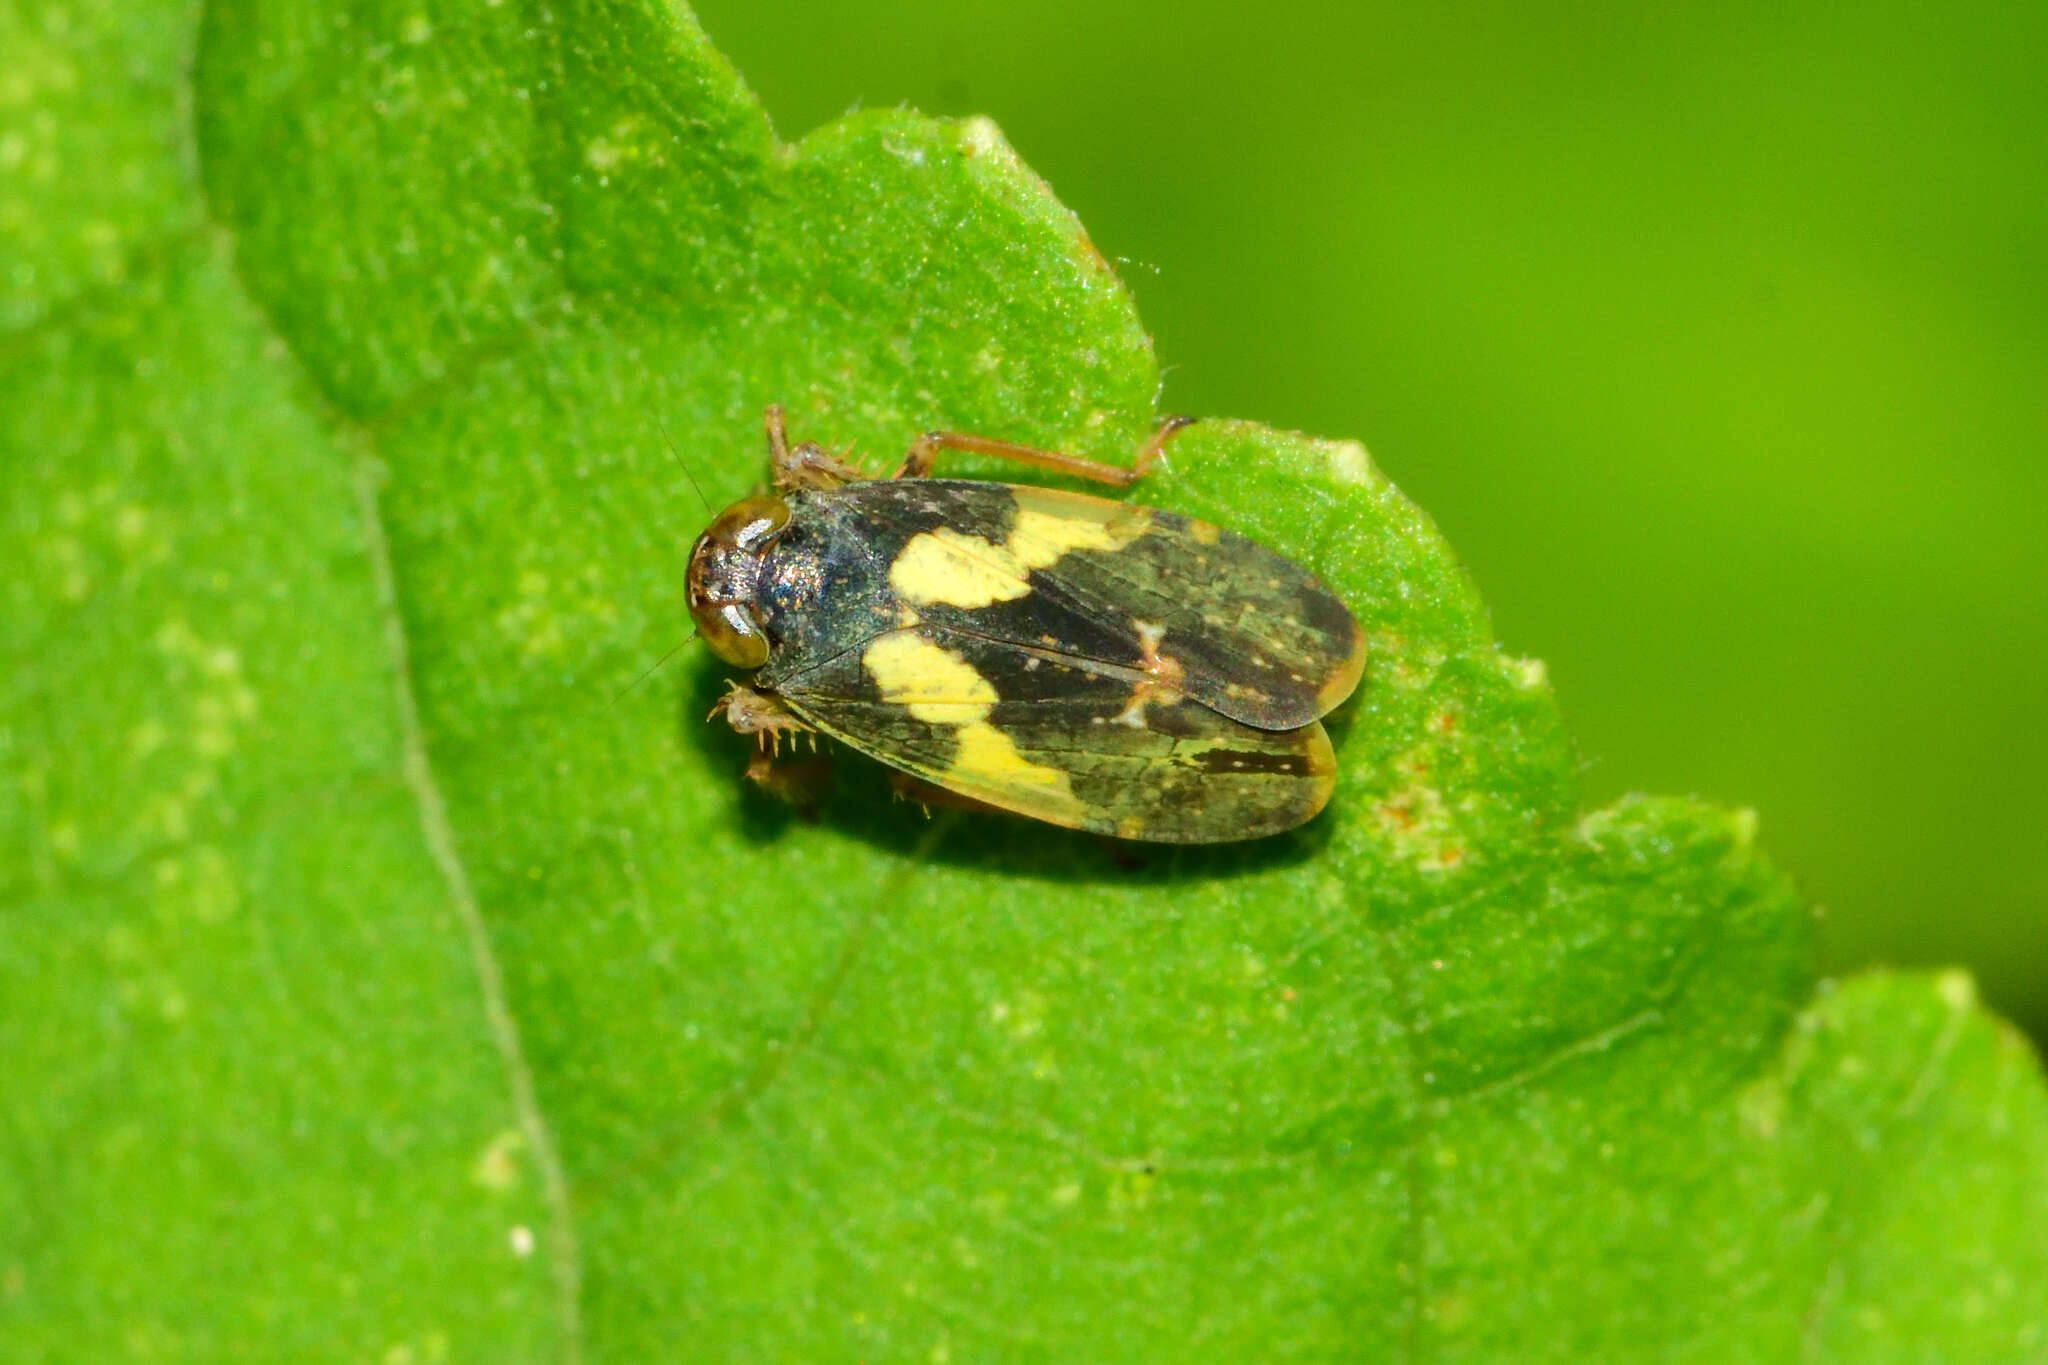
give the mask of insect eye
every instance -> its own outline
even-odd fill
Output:
[[[790,520],[790,506],[777,496],[752,496],[731,505],[715,519],[693,547],[686,577],[686,597],[697,631],[719,658],[741,668],[756,669],[766,663],[770,644],[747,604],[763,554]]]
[[[766,638],[743,606],[734,603],[717,606],[693,604],[693,615],[698,632],[717,656],[726,663],[745,669],[759,668],[767,662],[770,647]]]
[[[757,552],[788,523],[791,510],[782,499],[771,496],[753,496],[741,500],[730,507],[715,521],[709,534],[741,551]]]

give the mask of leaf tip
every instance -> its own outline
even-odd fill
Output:
[[[1538,658],[1507,656],[1504,661],[1510,681],[1520,690],[1530,692],[1548,689],[1549,681],[1546,662]]]
[[[1354,440],[1338,440],[1324,443],[1330,476],[1338,483],[1356,486],[1369,486],[1374,482],[1375,473],[1369,453],[1363,444]]]
[[[1014,155],[996,122],[985,115],[973,115],[962,119],[959,124],[959,147],[963,154],[976,157],[995,155]]]
[[[1942,1002],[1954,1013],[1962,1013],[1972,1009],[1978,1004],[1978,990],[1973,976],[1967,969],[1951,967],[1938,972],[1933,981],[1935,992]]]

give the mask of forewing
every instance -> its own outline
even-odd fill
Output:
[[[1173,513],[1055,490],[968,481],[901,481],[847,489],[888,517],[890,501],[933,500],[947,506],[946,524],[907,537],[890,572],[891,587],[925,620],[986,638],[1055,652],[1080,661],[1173,674],[1183,695],[1245,725],[1274,730],[1299,729],[1326,713],[1352,692],[1364,668],[1363,633],[1347,606],[1301,566],[1243,536]]]
[[[1266,835],[1302,824],[1325,806],[1334,785],[1335,758],[1320,724],[1271,731],[1238,723],[1201,703],[1163,691],[1142,673],[1119,677],[1048,651],[926,624],[880,634],[865,647],[784,682],[778,695],[803,719],[855,749],[964,797],[1052,823],[1132,839],[1182,843],[1218,842]]]

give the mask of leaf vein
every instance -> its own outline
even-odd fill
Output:
[[[573,1365],[581,1359],[580,1296],[581,1266],[566,1178],[537,1099],[535,1083],[510,1006],[501,969],[457,846],[454,831],[427,756],[425,735],[412,685],[408,645],[397,604],[395,574],[378,507],[374,459],[367,449],[356,452],[354,474],[367,551],[372,564],[399,717],[404,780],[414,796],[428,850],[442,878],[465,935],[483,1002],[487,1028],[506,1072],[516,1117],[542,1182],[543,1198],[549,1214],[549,1260],[566,1361]]]

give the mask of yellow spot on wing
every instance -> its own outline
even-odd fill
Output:
[[[1066,823],[1078,822],[1085,808],[1072,794],[1068,772],[1025,759],[1008,735],[987,720],[998,697],[993,687],[964,657],[907,629],[878,636],[863,650],[862,663],[886,702],[903,706],[914,719],[956,730],[957,749],[950,769],[932,776],[944,786],[1007,808]]]
[[[963,727],[958,736],[959,750],[946,780],[971,788],[1001,787],[1009,798],[1003,804],[1036,809],[1039,802],[1049,798],[1056,803],[1078,805],[1072,795],[1068,772],[1028,761],[1019,752],[1007,734],[985,721]]]
[[[935,724],[964,726],[984,721],[998,697],[993,688],[961,654],[940,646],[911,631],[894,631],[875,637],[863,651],[862,662],[886,702],[905,706],[914,718]]]
[[[1029,568],[1006,549],[984,539],[943,527],[913,536],[890,566],[889,579],[892,588],[905,600],[918,605],[942,604],[963,608],[975,608],[1023,597],[1031,590],[1025,579]]]
[[[1040,510],[1020,501],[1017,517],[1006,543],[1006,549],[1019,561],[1031,568],[1046,568],[1070,551],[1078,549],[1119,550],[1144,529],[1142,517],[1135,529],[1106,520],[1061,515]],[[1123,512],[1135,511],[1115,504],[1105,504]]]
[[[916,605],[939,604],[971,609],[1020,598],[1029,593],[1028,572],[1049,567],[1072,550],[1118,550],[1147,531],[1151,520],[1150,511],[1090,497],[1024,488],[1012,489],[1017,506],[1016,518],[1003,545],[944,527],[912,537],[890,567],[890,584],[901,598]]]

